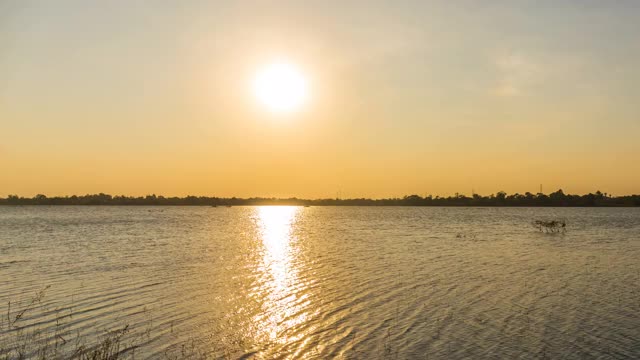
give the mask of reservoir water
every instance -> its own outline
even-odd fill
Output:
[[[284,358],[559,359],[640,359],[640,208],[470,208],[410,207],[58,207],[0,207],[0,349],[14,347],[18,334],[36,334],[31,344],[70,342],[72,338],[91,343],[110,331],[128,326],[123,342],[124,355],[139,358]],[[567,224],[566,233],[544,234],[531,225],[533,220],[563,219]]]

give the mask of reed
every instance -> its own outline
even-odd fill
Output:
[[[48,359],[103,360],[114,360],[127,358],[133,358],[136,340],[140,340],[140,336],[133,336],[129,338],[131,331],[129,325],[106,331],[91,341],[87,341],[78,331],[74,334],[67,329],[65,319],[73,317],[72,312],[65,314],[60,311],[56,311],[55,325],[47,327],[36,326],[30,319],[35,319],[40,314],[36,313],[41,307],[45,295],[50,286],[47,286],[35,293],[25,305],[20,306],[20,303],[8,302],[6,316],[0,323],[0,360]]]

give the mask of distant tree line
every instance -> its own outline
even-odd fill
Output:
[[[375,199],[362,198],[346,199],[334,199],[262,198],[258,197],[250,198],[228,198],[199,196],[171,197],[158,196],[154,194],[140,197],[126,196],[112,196],[104,193],[96,194],[50,197],[40,194],[30,198],[10,195],[6,198],[0,198],[0,205],[121,205],[125,206],[148,205],[172,206],[177,205],[206,206],[274,205],[340,206],[560,206],[583,207],[627,207],[640,206],[640,195],[614,196],[599,191],[583,195],[574,195],[566,194],[561,190],[549,194],[537,193],[513,194],[509,195],[504,192],[500,192],[486,196],[474,194],[471,197],[459,194],[447,197],[410,195],[399,198]]]

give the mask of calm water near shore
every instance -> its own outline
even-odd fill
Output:
[[[137,337],[136,358],[161,358],[187,345],[210,357],[303,358],[367,358],[626,359],[640,359],[640,208],[474,208],[360,207],[6,207],[0,207],[0,314],[7,314],[9,301],[16,307],[28,303],[36,292],[48,286],[41,301],[21,319],[26,328],[50,329],[59,326],[64,334],[79,334],[90,338],[106,330],[129,325]],[[567,223],[566,234],[541,234],[530,223],[538,219],[564,219]],[[1,325],[0,344],[12,335]],[[60,313],[69,314],[60,325]]]

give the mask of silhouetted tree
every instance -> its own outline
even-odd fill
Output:
[[[548,195],[540,193],[535,195],[529,192],[523,195],[517,193],[509,195],[502,191],[488,196],[483,196],[474,193],[471,198],[457,192],[454,196],[444,197],[429,195],[423,198],[418,195],[409,195],[402,198],[372,199],[321,199],[313,200],[293,198],[283,199],[258,197],[245,199],[239,198],[199,197],[191,195],[183,198],[158,196],[153,194],[142,197],[131,197],[123,195],[113,196],[104,193],[58,197],[48,197],[42,194],[38,194],[32,198],[26,198],[15,195],[8,195],[6,199],[0,198],[0,205],[153,205],[264,205],[320,205],[343,206],[396,206],[400,205],[409,206],[640,206],[640,195],[633,195],[613,197],[599,191],[584,195],[567,195],[561,189]]]

